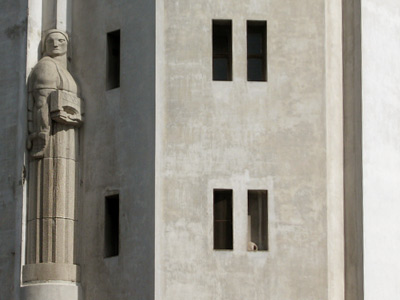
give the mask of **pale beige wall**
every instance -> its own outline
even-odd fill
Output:
[[[400,2],[395,0],[362,0],[362,71],[363,85],[362,89],[363,103],[362,107],[363,125],[363,162],[364,256],[365,300],[380,299],[384,300],[397,299],[400,294],[400,258],[398,254],[400,247],[400,204],[399,200],[400,194],[400,144],[399,140],[400,130],[400,104],[399,100],[400,62],[399,58],[400,48],[399,32],[400,28]]]
[[[167,0],[158,2],[158,15],[157,40],[157,106],[156,263],[156,299],[320,299],[328,298],[327,219],[325,56],[325,1],[306,0],[280,1],[189,1]],[[246,251],[247,189],[269,189],[269,232],[270,252],[250,253]],[[268,83],[258,83],[246,81],[246,20],[268,20]],[[212,188],[232,188],[234,197],[234,251],[214,251],[212,241]],[[233,19],[233,82],[212,82],[211,19]]]

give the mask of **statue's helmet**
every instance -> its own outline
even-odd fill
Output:
[[[48,38],[51,34],[56,33],[62,34],[65,38],[68,44],[70,39],[68,35],[66,32],[56,29],[51,29],[47,31],[43,34],[41,44],[41,48],[42,54],[43,56],[46,52],[46,42]]]

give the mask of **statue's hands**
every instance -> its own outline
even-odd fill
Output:
[[[31,152],[31,156],[35,158],[42,158],[43,156],[48,143],[49,133],[44,131],[38,133],[36,132],[29,135],[27,139],[26,144],[27,149]]]
[[[30,134],[27,138],[26,142],[26,146],[27,150],[31,150],[32,148],[32,139]]]
[[[32,133],[28,135],[26,142],[26,146],[27,150],[31,150],[33,146],[33,140],[37,138],[38,136],[38,134],[36,133]]]

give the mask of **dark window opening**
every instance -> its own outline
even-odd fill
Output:
[[[104,252],[104,256],[107,257],[117,256],[119,253],[119,195],[118,194],[114,195],[108,196],[105,199],[105,237]]]
[[[248,193],[248,250],[251,251],[264,250],[268,250],[268,190],[249,190]]]
[[[247,77],[248,81],[267,81],[267,59],[266,54],[267,50],[266,37],[266,29],[267,25],[266,21],[247,21]]]
[[[222,81],[232,81],[232,20],[213,20],[212,36],[213,44],[213,80]]]
[[[225,190],[219,189],[214,191],[214,249],[233,249],[233,242],[232,203],[232,190]]]
[[[120,85],[120,30],[115,31],[107,33],[107,79],[106,86],[107,90],[118,88]]]

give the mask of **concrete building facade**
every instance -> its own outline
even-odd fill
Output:
[[[350,300],[397,299],[400,266],[397,221],[399,143],[397,139],[397,56],[400,45],[396,38],[400,5],[396,1],[282,0],[257,1],[163,0],[150,1],[102,0],[7,0],[1,2],[0,22],[1,26],[0,52],[2,58],[0,85],[3,99],[0,104],[1,127],[0,158],[0,299],[50,300],[55,299],[203,299]],[[72,244],[79,269],[76,280],[26,280],[28,203],[30,198],[29,152],[25,146],[28,133],[28,76],[41,57],[41,41],[52,27],[69,34],[68,68],[80,89],[79,94],[85,103],[83,124],[80,130],[76,194],[76,222]],[[249,80],[248,68],[250,64],[248,40],[252,23],[265,28],[263,76],[259,81]],[[253,239],[255,216],[250,212],[252,192],[263,198],[264,204],[258,225],[263,241]],[[216,56],[218,23],[229,29],[227,47],[220,56]],[[217,231],[218,196],[228,197],[223,229]],[[217,60],[226,59],[227,80],[215,80]],[[251,243],[256,244],[258,251],[248,250]],[[218,246],[220,236],[225,246]]]

